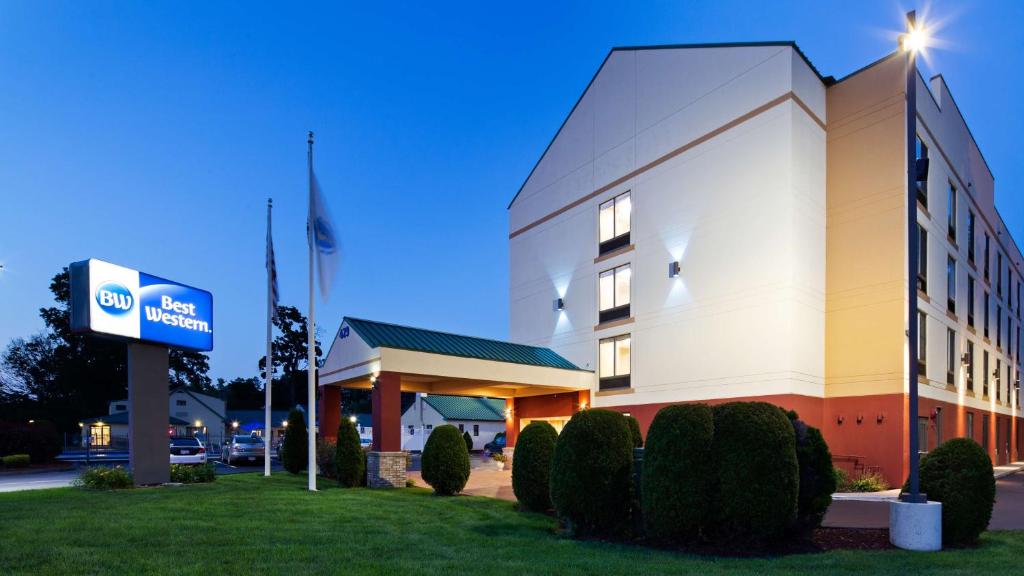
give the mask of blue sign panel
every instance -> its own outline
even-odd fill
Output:
[[[98,260],[88,260],[70,265],[72,330],[79,332],[147,342],[198,351],[208,351],[213,349],[213,305],[210,292]]]

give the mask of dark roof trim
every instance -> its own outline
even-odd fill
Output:
[[[675,44],[640,46],[627,46],[613,47],[608,53],[566,117],[563,121],[508,205],[506,209],[510,209],[563,129],[602,70],[613,53],[620,51],[643,51],[647,50],[717,48],[754,47],[767,47],[776,46],[793,48],[821,81],[825,84],[826,80],[794,41],[763,41],[759,42],[696,43],[692,44]]]

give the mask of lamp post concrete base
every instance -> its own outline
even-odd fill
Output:
[[[942,549],[942,504],[938,502],[912,503],[893,500],[890,504],[890,542],[896,547],[907,550],[920,551],[937,551]]]

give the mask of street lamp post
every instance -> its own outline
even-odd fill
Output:
[[[906,502],[919,503],[927,501],[926,496],[919,492],[919,447],[920,443],[918,425],[919,410],[918,401],[918,371],[919,347],[917,297],[917,272],[920,265],[917,226],[917,197],[916,190],[919,177],[919,170],[916,150],[917,128],[916,114],[917,52],[923,47],[924,31],[917,28],[915,11],[909,11],[906,16],[907,32],[901,36],[901,47],[906,57],[906,152],[907,182],[908,288],[908,365],[909,474],[909,493],[900,496]]]

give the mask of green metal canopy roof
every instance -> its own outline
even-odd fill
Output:
[[[345,317],[343,322],[347,322],[371,348],[384,347],[486,360],[571,370],[583,370],[548,348],[539,347],[423,329],[381,322]]]
[[[438,412],[445,420],[505,421],[504,415],[505,401],[500,399],[471,397],[435,395],[431,394],[424,397],[424,401]]]

